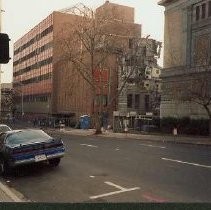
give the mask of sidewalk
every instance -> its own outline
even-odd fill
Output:
[[[167,142],[174,143],[187,144],[202,145],[211,146],[211,141],[210,137],[206,137],[188,136],[182,136],[178,135],[176,136],[164,134],[164,135],[141,134],[136,134],[126,133],[128,134],[122,133],[113,133],[113,131],[107,131],[97,136],[108,137],[124,139],[134,139],[151,141],[160,142]],[[81,129],[75,129],[67,128],[59,131],[66,133],[68,133],[73,135],[77,135],[86,136],[94,135],[95,131],[94,129],[83,130]]]
[[[15,193],[5,184],[1,181],[0,182],[0,202],[24,202],[24,200],[20,198],[20,197],[16,195],[18,193]]]

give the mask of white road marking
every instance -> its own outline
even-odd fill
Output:
[[[167,148],[162,146],[157,146],[146,144],[140,144],[138,145],[145,146],[158,148],[165,149]]]
[[[118,189],[123,191],[127,189],[123,187],[122,187],[111,182],[108,181],[103,183],[110,185],[111,186],[113,186]]]
[[[95,176],[88,176],[91,178],[95,178]]]
[[[118,151],[121,149],[117,148],[114,150]]]
[[[85,146],[89,147],[98,148],[98,146],[86,144],[80,144],[81,146]]]
[[[95,199],[99,198],[106,197],[113,195],[122,193],[132,191],[141,189],[139,187],[129,188],[125,188],[120,186],[108,181],[107,181],[103,183],[107,184],[111,186],[114,186],[115,188],[120,189],[120,190],[112,192],[99,195],[89,197],[91,198],[89,199]]]
[[[207,165],[203,165],[195,163],[186,162],[184,161],[171,159],[165,158],[160,158],[163,160],[169,161],[176,162],[184,164],[192,165],[200,167],[209,168],[211,168],[211,166]]]

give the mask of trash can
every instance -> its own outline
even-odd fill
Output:
[[[83,129],[89,129],[90,127],[91,119],[90,121],[90,116],[88,115],[84,115],[80,117],[80,128]]]

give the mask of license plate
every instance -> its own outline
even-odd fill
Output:
[[[41,161],[46,160],[46,155],[38,155],[36,156],[35,157],[35,162],[37,162]]]

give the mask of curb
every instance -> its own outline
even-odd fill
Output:
[[[17,202],[25,202],[21,199],[14,193],[14,191],[13,193],[11,189],[1,182],[0,183],[0,190],[2,190],[12,201]]]
[[[112,138],[116,138],[120,139],[124,138],[128,137],[126,138],[133,139],[143,141],[149,141],[158,142],[162,142],[176,144],[180,144],[193,145],[204,146],[208,147],[211,146],[211,144],[209,144],[202,142],[190,142],[184,141],[170,140],[162,139],[164,140],[158,139],[141,139],[137,137],[125,136],[117,136],[113,135],[111,136],[104,134],[99,134],[101,135],[97,135],[101,137]],[[73,134],[71,135],[86,136],[91,136],[93,135],[94,137],[94,134],[87,134],[85,135],[81,133],[76,133],[69,131],[63,130],[62,133]],[[60,132],[61,132],[61,130],[57,130]]]

